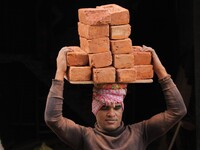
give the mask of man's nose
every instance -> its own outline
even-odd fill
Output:
[[[115,110],[112,108],[110,108],[107,113],[107,116],[111,117],[115,116]]]

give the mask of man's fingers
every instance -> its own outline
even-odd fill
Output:
[[[65,53],[69,52],[73,50],[67,47],[63,47],[59,52],[59,54],[67,54]]]
[[[156,52],[155,51],[153,48],[145,46],[146,45],[143,45],[142,50],[145,52],[151,52],[152,54]]]

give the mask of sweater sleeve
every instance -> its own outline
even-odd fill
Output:
[[[64,81],[60,81],[53,79],[52,82],[51,89],[50,87],[49,93],[47,99],[45,111],[44,117],[45,115],[45,121],[48,127],[65,143],[71,147],[73,147],[75,150],[81,144],[81,140],[82,126],[76,124],[71,120],[63,117],[62,112],[63,99]]]
[[[144,121],[146,134],[145,133],[146,137],[147,143],[149,143],[153,141],[155,139],[161,136],[167,132],[170,129],[179,121],[184,117],[187,112],[187,110],[182,97],[179,91],[171,78],[171,77],[169,74],[168,76],[160,80],[159,81],[160,84],[165,98],[167,108],[165,111],[154,116],[148,120]]]

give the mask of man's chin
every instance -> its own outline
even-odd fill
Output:
[[[107,131],[112,131],[116,130],[119,126],[117,126],[114,124],[110,124],[104,129]]]

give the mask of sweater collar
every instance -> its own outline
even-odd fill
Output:
[[[121,124],[116,130],[110,131],[103,130],[103,129],[99,127],[97,123],[95,123],[95,130],[98,132],[105,134],[109,136],[117,136],[121,134],[124,130],[125,129],[123,121]]]

